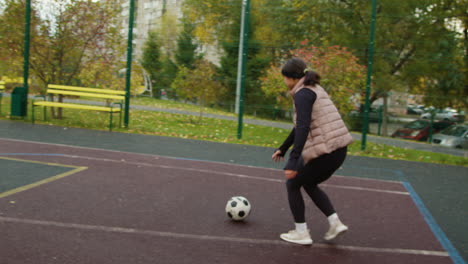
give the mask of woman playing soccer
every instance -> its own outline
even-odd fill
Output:
[[[304,202],[301,192],[301,186],[305,190],[315,204],[328,219],[330,226],[324,237],[325,240],[331,240],[349,229],[340,220],[328,196],[318,185],[330,178],[335,171],[341,166],[345,159],[348,145],[352,142],[352,138],[339,113],[326,92],[320,85],[320,76],[315,72],[307,68],[306,64],[302,59],[294,58],[287,61],[282,68],[282,74],[286,85],[294,101],[294,128],[281,146],[272,154],[272,159],[277,162],[282,160],[288,149],[293,145],[288,161],[284,169],[285,173],[289,205],[295,222],[295,229],[280,235],[281,239],[290,242],[305,245],[311,245],[312,241],[305,219],[305,209]]]

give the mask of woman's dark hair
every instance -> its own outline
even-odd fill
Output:
[[[309,69],[308,69],[306,64],[302,59],[296,58],[292,58],[287,61],[283,66],[281,71],[282,75],[288,77],[288,78],[299,79],[303,78],[305,75],[304,85],[315,86],[313,85],[320,84],[320,75],[316,72]]]

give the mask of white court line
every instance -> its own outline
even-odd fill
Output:
[[[101,161],[118,163],[122,163],[139,166],[153,167],[176,170],[193,171],[197,172],[215,174],[228,176],[248,179],[257,180],[280,183],[286,182],[283,180],[266,178],[247,175],[209,170],[189,168],[180,167],[163,165],[157,165],[148,163],[136,162],[130,162],[123,160],[117,160],[104,158],[86,157],[88,156],[69,155],[65,154],[61,157],[77,158]],[[403,195],[410,195],[410,192],[388,190],[382,189],[371,188],[351,186],[347,186],[331,184],[321,184],[321,186],[336,188],[365,191],[394,194]]]
[[[212,163],[233,166],[249,168],[254,168],[275,171],[281,171],[283,170],[273,168],[253,166],[254,165],[245,165],[225,162],[204,160],[192,159],[182,158],[178,157],[166,156],[151,154],[132,152],[114,150],[106,149],[102,149],[89,147],[75,146],[68,145],[55,143],[46,143],[33,141],[23,140],[4,138],[0,138],[0,140],[26,143],[44,145],[58,146],[61,147],[81,149],[97,151],[105,152],[120,153],[135,155],[164,158],[176,160],[185,160],[206,163]],[[401,182],[392,180],[376,179],[357,177],[350,176],[334,175],[334,177],[352,178],[357,179],[364,181],[368,181],[385,182],[401,184]]]
[[[282,246],[291,246],[291,244],[277,240],[259,239],[232,237],[220,236],[202,235],[166,232],[120,227],[112,227],[96,225],[91,225],[72,223],[65,223],[53,221],[14,218],[10,217],[4,217],[0,216],[0,222],[5,222],[9,223],[35,225],[71,229],[106,232],[113,233],[144,235],[158,237],[166,237],[178,239],[188,239],[201,240],[230,242],[250,244],[275,245]],[[379,248],[367,247],[351,246],[314,243],[312,247],[332,249],[338,249],[350,251],[354,251],[378,253],[405,254],[414,255],[436,256],[441,257],[449,257],[448,253],[444,251],[421,250],[413,249],[389,248]]]

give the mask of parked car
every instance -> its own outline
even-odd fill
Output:
[[[463,122],[464,120],[464,115],[459,113],[455,110],[451,109],[445,109],[443,110],[435,110],[435,114],[434,119],[441,120],[445,120],[457,122]],[[432,112],[428,112],[421,115],[420,118],[425,119],[430,119]]]
[[[464,149],[468,149],[468,125],[453,125],[443,130],[439,133],[434,135],[433,138],[432,143],[455,148]]]
[[[424,113],[424,106],[417,106],[413,105],[409,105],[408,104],[406,113],[409,115],[420,115]]]
[[[426,141],[429,137],[431,122],[428,120],[416,120],[407,124],[401,128],[395,131],[392,135],[392,137],[422,141]],[[442,120],[443,121],[437,121],[432,124],[432,133],[434,134],[456,123],[455,122]]]

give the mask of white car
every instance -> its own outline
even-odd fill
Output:
[[[463,122],[464,116],[465,115],[460,114],[455,110],[435,110],[435,114],[434,119],[441,120],[451,121],[458,122]],[[421,115],[420,118],[425,119],[430,119],[432,113],[430,112],[428,112]]]
[[[468,149],[468,125],[454,125],[449,127],[434,135],[432,141],[433,144],[437,144],[449,147],[457,148],[462,149]]]

